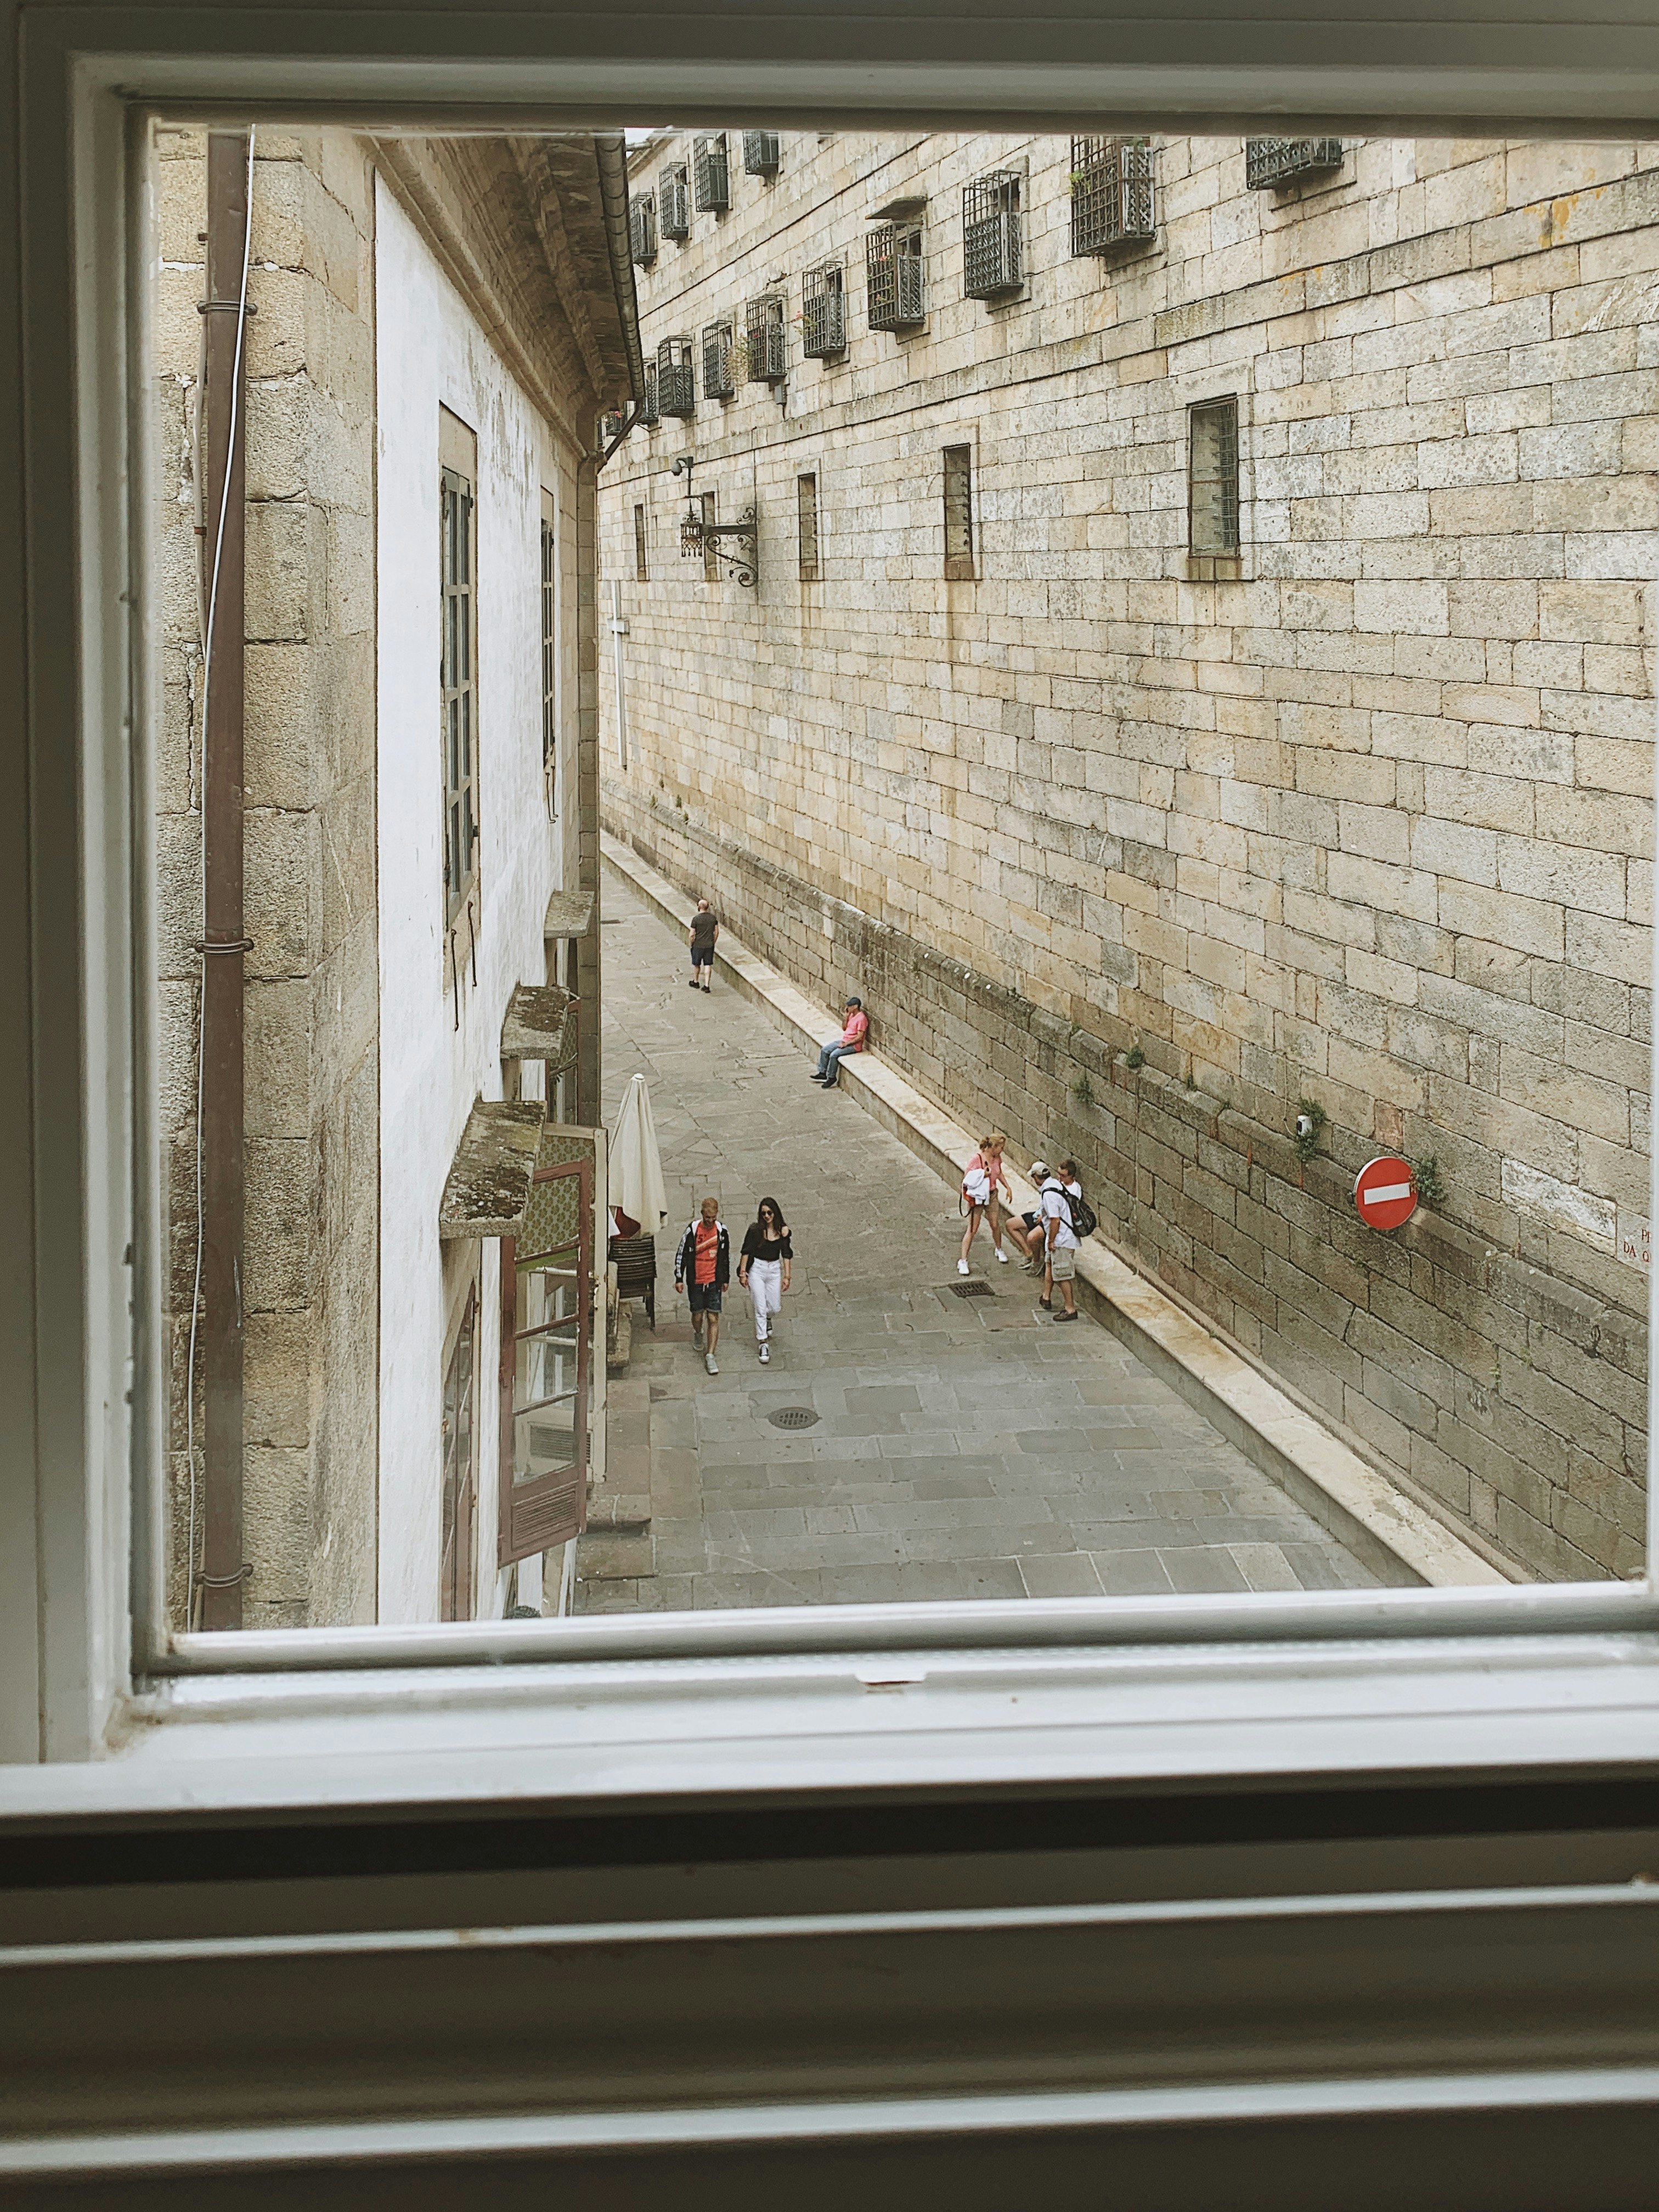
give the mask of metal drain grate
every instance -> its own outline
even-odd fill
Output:
[[[981,1297],[990,1297],[995,1295],[989,1284],[979,1279],[967,1279],[956,1282],[948,1286],[954,1295],[963,1299]]]
[[[770,1424],[781,1429],[794,1430],[805,1429],[818,1423],[820,1416],[814,1409],[805,1407],[783,1407],[772,1411],[766,1417]]]

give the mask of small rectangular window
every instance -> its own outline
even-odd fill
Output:
[[[441,630],[440,647],[447,925],[454,922],[477,880],[478,851],[477,692],[475,434],[447,410],[441,410]]]
[[[544,789],[550,818],[557,819],[557,754],[558,716],[556,508],[550,494],[543,489],[540,534],[542,727]]]
[[[975,559],[971,447],[964,445],[944,449],[944,571],[946,580],[972,580],[975,575]]]
[[[1194,405],[1189,412],[1189,459],[1188,465],[1189,550],[1195,556],[1236,555],[1240,549],[1237,399],[1230,397]]]
[[[636,581],[648,581],[647,539],[646,507],[642,504],[635,504],[634,510],[635,571]]]
[[[820,575],[818,520],[817,478],[814,472],[798,476],[798,518],[799,574],[801,581],[817,581]]]

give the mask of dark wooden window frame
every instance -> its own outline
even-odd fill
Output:
[[[440,1618],[445,1621],[470,1620],[474,1617],[477,1490],[478,1294],[476,1281],[469,1285],[458,1334],[445,1367],[442,1398],[441,1522]]]
[[[649,580],[647,511],[644,503],[635,503],[634,508],[635,580],[644,582]]]
[[[820,518],[817,471],[802,471],[797,476],[798,562],[799,580],[805,583],[821,580]]]
[[[1188,544],[1189,555],[1197,559],[1235,560],[1241,552],[1241,531],[1238,400],[1236,395],[1225,395],[1191,404],[1188,410]],[[1212,485],[1219,487],[1221,526],[1218,536],[1200,542],[1200,491]],[[1200,464],[1200,440],[1211,422],[1219,430],[1219,460],[1216,466]]]

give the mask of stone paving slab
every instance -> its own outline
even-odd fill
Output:
[[[763,1013],[718,981],[707,998],[687,988],[684,945],[629,886],[606,878],[607,975],[603,1049],[607,1113],[635,1071],[648,1079],[672,1210],[659,1239],[658,1332],[637,1320],[626,1385],[632,1428],[648,1407],[648,1447],[611,1455],[614,1486],[650,1497],[649,1530],[598,1529],[579,1547],[576,1609],[587,1613],[931,1599],[1371,1587],[1375,1577],[1116,1338],[1088,1319],[1061,1328],[1036,1309],[1034,1285],[1017,1263],[997,1267],[982,1232],[972,1263],[991,1297],[961,1300],[951,1291],[962,1224],[951,1193],[908,1149],[840,1093],[823,1094],[808,1081],[809,1064]],[[705,1193],[720,1197],[735,1252],[760,1194],[775,1195],[792,1224],[797,1255],[769,1367],[758,1364],[747,1297],[733,1284],[726,1297],[716,1377],[705,1374],[671,1276],[678,1233]],[[765,1417],[782,1406],[808,1407],[819,1419],[805,1431],[779,1431]]]

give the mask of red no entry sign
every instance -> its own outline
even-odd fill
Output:
[[[1360,1217],[1368,1225],[1381,1231],[1391,1231],[1404,1224],[1415,1210],[1418,1198],[1411,1164],[1401,1157],[1383,1155],[1372,1159],[1361,1170],[1355,1185],[1354,1201]]]

